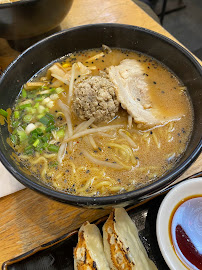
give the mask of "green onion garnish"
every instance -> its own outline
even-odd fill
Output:
[[[0,109],[0,115],[1,115],[7,118],[8,114],[8,112],[2,109]]]
[[[29,123],[32,119],[33,116],[28,114],[29,115],[25,115],[23,118],[23,121],[27,123]]]
[[[18,140],[17,136],[13,134],[11,134],[10,137],[13,144],[16,145]]]
[[[28,155],[32,155],[34,153],[34,149],[32,145],[28,146],[27,146],[24,151],[25,154]]]
[[[17,119],[21,116],[20,115],[19,111],[14,111],[14,118]]]
[[[52,126],[47,127],[45,131],[48,132],[52,131],[52,130],[56,129],[55,125],[50,125]]]
[[[22,92],[22,97],[25,98],[27,97],[27,93],[25,89],[23,87]]]
[[[19,109],[23,110],[24,109],[28,107],[31,107],[33,105],[30,103],[26,104],[24,104],[19,106]]]
[[[20,127],[17,129],[17,134],[21,143],[23,142],[28,138],[27,135],[24,130]]]
[[[36,140],[33,144],[34,147],[38,147],[37,146],[40,142],[39,138],[38,140],[37,138]]]
[[[48,151],[57,153],[59,149],[59,146],[57,146],[53,144],[49,144],[48,148],[47,146]]]
[[[46,113],[43,117],[39,119],[40,122],[46,126],[48,126],[52,124],[54,124],[54,116],[53,116],[50,114]]]

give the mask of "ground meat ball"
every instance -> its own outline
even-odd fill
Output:
[[[112,119],[115,115],[119,108],[119,103],[116,97],[114,87],[111,81],[107,78],[99,76],[90,76],[75,84],[74,90],[73,103],[73,111],[79,118],[83,120],[87,120],[94,117],[96,122],[104,121]]]

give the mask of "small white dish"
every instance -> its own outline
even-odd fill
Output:
[[[174,210],[179,203],[183,200],[189,197],[197,195],[202,196],[202,177],[199,178],[189,179],[181,183],[180,183],[169,192],[166,196],[162,202],[158,212],[156,224],[156,230],[158,243],[162,254],[167,264],[171,270],[187,270],[188,268],[182,262],[176,254],[173,247],[170,236],[170,220]]]

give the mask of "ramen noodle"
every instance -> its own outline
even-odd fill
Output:
[[[191,103],[186,88],[178,78],[167,68],[155,59],[137,52],[120,49],[112,49],[105,46],[101,49],[94,49],[72,53],[60,59],[43,69],[24,85],[12,111],[10,140],[17,157],[31,173],[49,186],[62,192],[85,196],[103,196],[122,193],[142,187],[158,179],[171,170],[186,149],[192,129],[193,121],[193,113]],[[135,97],[132,106],[130,102],[130,95],[141,95],[141,97]],[[149,114],[152,110],[165,120],[159,120],[154,114]],[[121,97],[121,83],[126,85]],[[127,85],[129,98],[124,96]],[[124,70],[116,71],[120,68],[125,68]],[[127,66],[123,64],[131,65],[131,69]],[[135,64],[137,69],[132,69]]]

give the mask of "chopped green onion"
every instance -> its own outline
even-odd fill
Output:
[[[48,140],[51,140],[53,137],[52,133],[49,133],[45,135],[48,137]]]
[[[46,136],[44,136],[41,138],[42,142],[47,142],[48,141],[48,137]]]
[[[35,107],[37,109],[39,106],[39,102],[38,102],[34,105],[34,109]]]
[[[16,135],[17,133],[17,129],[15,128],[12,132],[13,135]]]
[[[48,151],[52,152],[56,152],[54,153],[58,152],[59,148],[60,147],[53,144],[49,144],[48,148],[47,146]]]
[[[45,150],[48,145],[48,143],[43,144],[41,140],[40,141],[36,147],[36,151],[37,151],[41,153],[44,151],[42,150]]]
[[[51,94],[57,91],[56,90],[55,88],[51,88],[50,90]]]
[[[46,116],[45,114],[41,119],[38,120],[43,124],[47,126],[50,124],[50,119],[47,117]]]
[[[41,139],[43,142],[47,142],[48,141],[52,138],[52,134],[50,133],[48,134],[44,135],[46,136],[41,137]]]
[[[43,135],[43,132],[41,128],[36,128],[35,130],[39,136]]]
[[[64,129],[61,129],[56,132],[56,133],[59,138],[60,138],[64,137],[65,133]]]
[[[49,146],[48,142],[45,142],[43,146],[45,150],[46,147],[47,149],[48,144]]]
[[[32,145],[28,146],[24,149],[26,150],[23,152],[27,155],[32,155],[34,153],[34,149]]]
[[[19,111],[14,111],[14,118],[17,119],[21,116],[20,115]]]
[[[24,104],[19,106],[19,109],[23,110],[24,109],[32,106],[32,104],[30,103],[26,104]]]
[[[43,100],[45,98],[41,96],[37,96],[35,99],[36,102],[39,102]]]
[[[35,128],[34,130],[30,132],[30,134],[32,137],[37,136],[36,138],[38,137],[38,133]]]
[[[36,113],[36,109],[31,107],[27,107],[26,109],[25,107],[26,112],[28,112],[30,114],[34,115]]]
[[[25,130],[25,128],[26,128],[28,124],[26,123],[21,123],[20,126],[21,127]]]
[[[8,112],[2,109],[0,109],[0,115],[1,115],[7,118],[8,114]]]
[[[31,144],[36,147],[38,145],[37,142],[40,143],[36,140],[39,140],[39,136],[42,136],[43,134],[43,130],[41,128],[38,128],[34,129],[31,133],[30,131],[29,141],[28,139],[29,144]],[[34,145],[37,144],[36,146]]]
[[[37,138],[36,140],[33,144],[34,147],[38,147],[37,146],[40,142],[39,138],[38,140]]]
[[[54,121],[54,116],[52,114],[48,113],[45,115]]]
[[[37,138],[39,136],[43,135],[43,130],[41,128],[37,128],[35,129],[30,133],[32,137],[36,137]]]
[[[50,88],[51,93],[52,92],[56,90],[56,88]]]
[[[20,122],[16,121],[12,121],[12,126],[13,128],[17,128],[19,126]]]
[[[34,135],[30,137],[29,136],[28,142],[29,144],[33,144],[36,140],[37,139],[37,135],[36,134]]]
[[[50,114],[46,113],[43,117],[39,119],[40,122],[46,126],[50,126],[49,125],[54,123],[54,116],[53,116]]]
[[[45,111],[44,113],[37,115],[37,119],[41,119],[45,114]]]
[[[11,133],[10,137],[13,144],[17,144],[18,139],[16,135],[12,134]]]
[[[27,93],[25,89],[23,87],[22,92],[22,97],[25,98],[27,97]]]
[[[44,133],[46,129],[46,128],[42,123],[38,123],[41,124],[37,126],[44,132],[42,133]]]
[[[17,130],[17,134],[21,143],[25,141],[28,137],[23,128],[19,127]]]
[[[47,127],[45,131],[48,132],[52,131],[52,130],[56,129],[55,125],[50,125],[52,126]]]
[[[27,94],[27,98],[31,99],[35,98],[36,94],[36,90],[31,90],[33,91],[28,91]]]
[[[27,123],[28,123],[32,120],[33,116],[31,115],[26,115],[23,117],[23,121]]]

